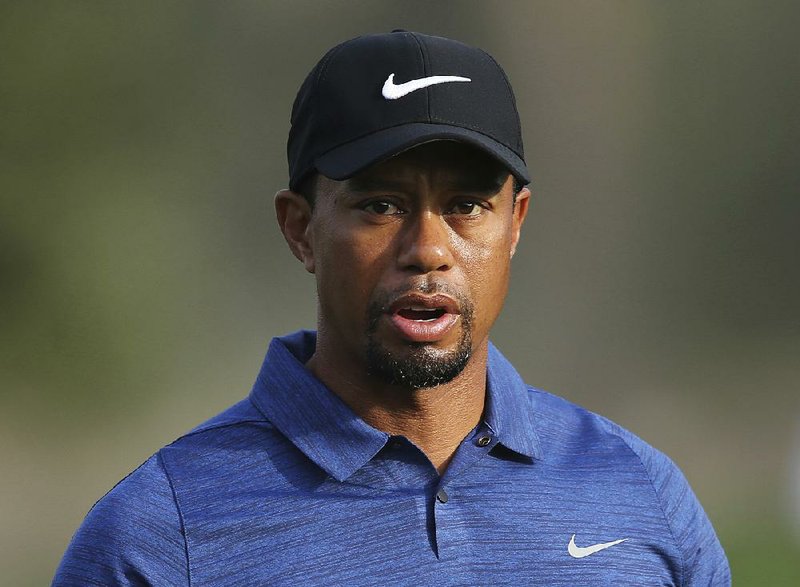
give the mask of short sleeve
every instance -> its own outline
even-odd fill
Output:
[[[52,584],[56,587],[98,585],[111,586],[188,585],[188,564],[182,525],[169,480],[158,455],[154,455],[95,504],[74,536],[59,566]]]

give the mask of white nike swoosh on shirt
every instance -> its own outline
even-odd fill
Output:
[[[394,100],[405,96],[410,93],[430,86],[444,83],[459,82],[472,82],[470,78],[458,76],[443,76],[439,75],[426,77],[412,80],[399,84],[394,84],[394,72],[388,76],[383,86],[382,91],[383,97],[388,100]]]
[[[568,545],[568,553],[574,558],[583,558],[626,541],[627,538],[604,543],[600,543],[585,547],[578,547],[575,543],[575,534],[573,534]]]

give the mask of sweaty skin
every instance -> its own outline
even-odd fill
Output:
[[[318,330],[316,351],[306,366],[369,424],[392,435],[404,435],[425,453],[441,475],[459,444],[480,419],[484,408],[488,334],[502,307],[507,292],[511,261],[529,205],[530,192],[524,187],[513,200],[513,178],[484,153],[460,143],[439,141],[421,145],[365,170],[349,180],[339,181],[318,177],[314,209],[303,196],[287,190],[279,191],[275,198],[278,221],[291,250],[316,279],[318,295]],[[401,364],[439,365],[453,360],[466,343],[468,360],[461,371],[450,380],[433,387],[421,387],[390,381],[371,370],[367,357],[370,344]],[[416,306],[427,300],[432,305],[448,304],[449,312],[435,324],[406,319],[411,310],[398,311],[391,306]]]

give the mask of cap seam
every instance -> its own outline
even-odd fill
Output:
[[[522,146],[521,123],[514,93],[505,71],[494,57],[483,49],[478,48],[478,50],[485,54],[495,65],[501,74],[507,88],[508,94],[511,99],[512,106],[518,122],[517,127],[517,141]]]
[[[431,73],[422,42],[414,33],[409,33],[417,45],[421,58],[423,69],[423,76],[426,77]],[[428,123],[431,119],[430,98],[429,89],[425,89],[424,92],[426,103],[426,109],[425,107]]]
[[[323,62],[320,67],[320,71],[318,77],[318,84],[325,80],[327,75],[327,70],[328,64],[332,57],[346,46],[362,38],[363,37],[359,36],[342,43],[331,49],[325,57]]]

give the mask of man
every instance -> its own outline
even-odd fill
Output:
[[[503,71],[487,53],[450,40],[402,31],[356,38],[330,50],[310,73],[295,100],[288,149],[291,187],[276,194],[277,219],[292,252],[317,279],[319,329],[273,340],[250,397],[159,451],[96,504],[73,539],[55,578],[54,585],[268,585],[287,584],[376,585],[729,585],[728,564],[712,527],[681,473],[668,459],[619,426],[549,394],[528,387],[487,338],[507,292],[511,261],[529,205],[528,176],[513,93]]]

